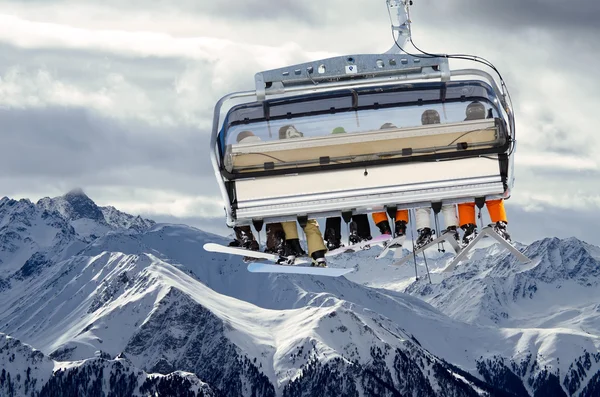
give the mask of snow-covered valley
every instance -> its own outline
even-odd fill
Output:
[[[99,208],[80,190],[63,196],[39,201],[0,199],[0,333],[0,362],[12,381],[0,377],[0,395],[50,395],[51,387],[75,388],[67,379],[76,379],[88,393],[111,390],[111,379],[104,381],[97,371],[130,376],[126,395],[168,394],[186,389],[191,395],[256,396],[539,395],[600,395],[600,249],[576,239],[547,238],[522,248],[533,261],[524,266],[494,244],[485,245],[451,273],[440,272],[452,255],[434,252],[427,254],[432,283],[428,283],[422,258],[417,261],[418,282],[412,262],[402,267],[390,266],[394,258],[374,259],[381,248],[332,258],[330,267],[353,267],[357,270],[340,278],[249,273],[239,257],[208,253],[201,248],[205,242],[228,243],[228,239],[183,225],[159,224],[123,213],[111,207]],[[36,378],[34,386],[21,380]],[[38,369],[28,374],[34,361]],[[65,377],[66,370],[79,374]]]

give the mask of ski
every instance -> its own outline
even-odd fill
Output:
[[[316,275],[332,277],[338,277],[351,272],[354,271],[354,268],[347,269],[343,268],[337,268],[309,266],[291,266],[271,264],[256,262],[248,265],[247,270],[254,273],[273,273],[296,274],[301,274]]]
[[[255,258],[260,259],[266,259],[272,262],[276,263],[280,261],[288,262],[291,258],[284,257],[274,254],[267,253],[258,251],[254,251],[241,248],[225,246],[220,244],[212,243],[205,243],[203,247],[206,251],[212,252],[223,253],[242,256]],[[310,260],[306,258],[297,258],[293,258],[293,263],[297,264],[304,263],[309,263]]]
[[[406,239],[406,235],[402,235],[400,236],[395,238],[391,240],[386,244],[384,250],[375,258],[380,259],[384,257],[385,257],[390,250],[396,250],[397,248],[401,249]]]
[[[493,227],[488,226],[483,228],[479,234],[465,247],[461,251],[443,271],[444,272],[450,272],[465,258],[472,248],[481,240],[489,236],[495,239],[503,246],[509,250],[517,259],[523,263],[527,263],[531,261],[529,258],[522,253],[509,242],[494,231]]]
[[[409,254],[403,257],[398,261],[391,265],[400,266],[404,264],[410,260],[413,256],[418,254],[424,251],[432,246],[437,244],[443,241],[447,241],[456,253],[462,252],[462,249],[457,241],[451,233],[442,234],[438,237],[422,247]],[[401,256],[402,251],[400,250],[395,253],[394,257],[396,258],[396,254],[400,253]]]
[[[336,256],[342,253],[349,252],[354,252],[368,249],[375,245],[382,245],[391,240],[391,235],[384,234],[374,238],[370,240],[365,240],[355,244],[335,249],[326,253],[326,257]]]

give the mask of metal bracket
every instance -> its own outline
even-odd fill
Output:
[[[441,210],[442,206],[442,202],[433,202],[431,205],[431,206],[433,210],[435,215],[439,214],[439,213]]]
[[[441,73],[441,81],[443,82],[447,82],[451,80],[451,73],[448,61],[446,58],[446,62],[441,62],[439,65],[439,69]]]
[[[351,220],[352,216],[352,211],[345,211],[341,213],[342,217],[342,218],[347,225]]]
[[[304,229],[306,226],[308,222],[308,216],[299,216],[298,215],[297,220],[302,229]]]
[[[395,220],[397,211],[397,206],[393,205],[395,206],[386,206],[386,211],[389,217]]]
[[[261,219],[257,220],[252,220],[253,225],[256,231],[259,232],[261,231],[264,223],[265,222]]]
[[[424,78],[433,74],[440,76],[440,71],[445,71],[443,75],[449,80],[450,74],[448,59],[441,57],[416,57],[406,54],[389,54],[362,54],[341,56],[299,64],[260,72],[255,74],[256,95],[258,100],[264,100],[267,95],[283,94],[292,87],[303,86],[307,88],[314,88],[324,83],[337,83],[347,80],[361,80],[376,78],[385,78],[402,80]]]
[[[476,197],[475,199],[475,203],[477,207],[481,210],[484,207],[486,199],[485,197]]]

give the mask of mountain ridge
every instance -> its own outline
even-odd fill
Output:
[[[143,228],[113,226],[101,236],[78,232],[71,222],[89,221],[93,231],[103,222],[51,209],[46,199],[44,209],[31,212],[30,217],[14,216],[10,229],[30,237],[45,210],[77,249],[51,244],[44,245],[46,262],[0,281],[0,330],[33,344],[56,360],[87,360],[99,351],[108,359],[125,355],[135,367],[148,372],[168,373],[179,370],[196,373],[216,395],[308,395],[322,389],[354,395],[384,395],[411,394],[432,395],[444,391],[458,395],[533,395],[549,388],[567,395],[598,392],[600,332],[593,307],[583,297],[577,309],[586,333],[563,312],[563,320],[549,320],[545,328],[531,319],[528,327],[518,327],[516,307],[510,300],[474,299],[460,311],[455,297],[469,296],[480,287],[485,298],[496,282],[498,289],[528,291],[529,283],[511,283],[521,274],[535,281],[537,289],[526,302],[541,306],[546,287],[560,285],[563,290],[575,283],[569,291],[585,291],[598,285],[594,268],[600,249],[575,240],[540,240],[525,248],[535,263],[523,268],[493,245],[475,250],[472,258],[447,276],[440,272],[451,256],[437,253],[429,257],[433,285],[428,284],[425,278],[415,281],[411,266],[390,268],[391,258],[373,261],[377,248],[331,260],[331,267],[348,266],[357,269],[346,278],[331,279],[308,276],[262,275],[248,273],[239,257],[208,254],[200,248],[206,242],[226,243],[227,239],[184,225],[145,223]],[[0,242],[3,236],[2,219],[6,219],[6,199],[0,199]],[[542,272],[537,266],[557,270],[552,278],[549,270]],[[418,260],[417,270],[426,270]],[[565,257],[565,267],[558,265]]]

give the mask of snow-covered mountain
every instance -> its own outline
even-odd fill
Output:
[[[35,204],[25,198],[18,201],[4,197],[0,199],[0,291],[11,276],[27,277],[46,264],[51,264],[70,257],[85,247],[88,243],[110,232],[141,232],[153,226],[155,222],[121,212],[112,207],[99,207],[78,188],[58,198],[42,198]]]
[[[56,199],[44,198],[37,203],[0,199],[0,272],[0,330],[42,351],[48,366],[83,370],[82,365],[102,367],[112,373],[123,356],[137,375],[136,387],[159,375],[195,374],[190,386],[220,396],[454,395],[600,395],[600,324],[597,319],[599,249],[577,240],[545,239],[524,248],[533,261],[524,267],[492,244],[476,251],[471,259],[448,274],[440,273],[450,254],[430,254],[428,263],[433,285],[424,276],[415,282],[413,266],[391,267],[392,257],[375,261],[379,248],[355,254],[345,254],[332,261],[331,266],[353,266],[357,270],[346,277],[334,278],[248,273],[239,257],[207,253],[201,247],[206,242],[226,243],[227,239],[182,225],[158,224],[96,205],[80,190]],[[56,377],[44,370],[37,377],[42,385]],[[420,259],[416,267],[422,276],[426,271]],[[40,251],[44,261],[29,260]],[[6,364],[14,373],[22,368]]]
[[[39,200],[36,205],[40,209],[50,212],[57,212],[72,225],[79,236],[89,239],[94,239],[103,235],[112,230],[129,230],[144,231],[156,223],[150,220],[144,219],[138,216],[133,216],[119,211],[112,206],[104,207],[99,207],[80,189],[75,189],[60,197],[54,198],[45,197]]]

